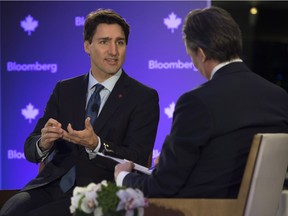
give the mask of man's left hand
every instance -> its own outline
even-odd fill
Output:
[[[74,143],[77,144],[79,144],[89,149],[93,150],[97,147],[98,143],[98,136],[96,135],[90,122],[90,117],[87,117],[85,121],[85,129],[80,131],[75,130],[73,129],[71,124],[69,123],[67,127],[67,131],[65,131],[63,137],[64,139]]]
[[[121,171],[131,172],[133,170],[134,166],[135,166],[133,162],[129,161],[127,162],[126,162],[122,164],[117,164],[115,167],[114,172],[114,174],[115,180]]]

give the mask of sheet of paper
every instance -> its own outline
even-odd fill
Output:
[[[146,167],[133,162],[135,166],[134,165],[134,170],[136,170],[149,175],[151,174],[153,170],[150,170],[150,169]],[[122,159],[114,157],[107,155],[102,154],[104,153],[97,153],[97,155],[99,155],[103,157],[109,158],[117,162],[122,164],[123,163],[127,162],[129,160],[123,159]]]

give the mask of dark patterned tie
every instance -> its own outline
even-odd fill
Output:
[[[86,118],[89,117],[91,118],[91,124],[93,125],[98,115],[98,113],[100,106],[101,103],[100,92],[104,87],[100,84],[99,83],[95,85],[95,89],[93,94],[91,96],[88,103],[86,111]]]
[[[93,124],[96,119],[97,118],[101,102],[100,93],[100,92],[104,87],[100,84],[99,83],[95,85],[95,89],[89,100],[86,110],[86,118],[89,117],[91,118],[91,123],[93,126]],[[76,173],[75,166],[74,166],[61,178],[60,182],[60,186],[61,190],[65,193],[66,192],[73,187],[74,183],[75,183]]]
[[[63,176],[62,177],[60,181],[60,186],[61,190],[65,193],[66,192],[71,188],[72,188],[75,182],[76,172],[75,165]]]

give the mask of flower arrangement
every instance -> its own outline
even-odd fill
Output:
[[[148,204],[146,197],[145,199],[142,192],[138,189],[134,189],[130,188],[120,187],[113,183],[104,180],[100,184],[91,183],[86,187],[76,187],[73,191],[73,196],[71,200],[70,212],[75,216],[144,216],[144,209]]]

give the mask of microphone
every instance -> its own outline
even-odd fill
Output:
[[[99,109],[99,107],[96,103],[92,105],[92,111],[98,113]]]

